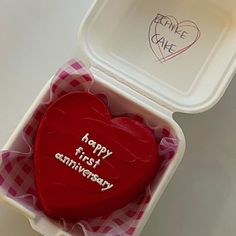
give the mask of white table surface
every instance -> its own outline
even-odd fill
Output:
[[[234,78],[223,98],[214,108],[207,112],[195,115],[176,114],[175,118],[183,129],[187,140],[187,150],[183,161],[157,206],[143,232],[141,236],[236,236],[236,230],[236,97],[236,82]],[[77,30],[82,18],[93,0],[43,0],[39,1],[35,0],[0,0],[0,135],[0,147],[2,147],[42,87],[59,66],[72,57],[77,47]],[[0,235],[7,236],[34,236],[39,235],[32,230],[27,220],[12,210],[0,204]]]

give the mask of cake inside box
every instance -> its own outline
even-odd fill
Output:
[[[161,100],[173,107],[182,108],[200,106],[212,97],[224,79],[226,71],[234,58],[235,52],[236,28],[236,2],[232,0],[227,0],[223,2],[219,0],[172,0],[168,1],[158,0],[122,0],[120,1],[105,1],[101,5],[99,0],[96,11],[88,18],[84,32],[85,43],[83,49],[95,66],[102,70],[112,74],[128,85],[143,91],[154,99]]]
[[[33,165],[35,137],[37,133],[37,128],[41,119],[49,104],[60,96],[73,91],[90,91],[95,94],[101,93],[107,97],[104,102],[108,101],[112,114],[119,115],[126,113],[131,113],[131,117],[140,120],[141,116],[154,132],[157,142],[161,142],[164,138],[166,142],[171,141],[168,145],[164,142],[162,147],[169,147],[160,149],[160,155],[163,159],[162,164],[162,169],[157,173],[155,178],[152,182],[153,184],[149,191],[143,192],[138,199],[132,201],[123,208],[119,209],[110,215],[109,218],[100,217],[81,222],[88,231],[93,231],[93,225],[97,224],[103,231],[108,225],[111,229],[116,231],[118,227],[120,232],[127,231],[128,225],[125,225],[113,227],[114,221],[118,214],[123,221],[129,222],[129,227],[131,224],[134,230],[150,200],[150,196],[155,192],[161,180],[162,175],[166,169],[174,159],[172,159],[178,146],[178,137],[176,137],[176,128],[160,114],[160,115],[155,114],[139,104],[133,102],[132,96],[127,94],[126,96],[120,94],[115,90],[111,90],[99,83],[94,83],[90,88],[91,82],[88,77],[79,76],[76,69],[74,76],[68,76],[63,69],[54,79],[53,83],[45,92],[32,109],[31,114],[19,130],[17,135],[13,141],[11,146],[8,147],[10,151],[1,153],[1,168],[0,172],[2,181],[1,186],[2,190],[10,197],[27,208],[34,208],[32,211],[37,214],[39,210],[35,204],[35,197],[36,199]],[[17,148],[20,144],[24,146],[21,150],[25,150],[30,147],[26,153],[21,153]],[[43,98],[49,96],[51,90],[51,100],[47,104]],[[51,175],[55,172],[50,171]],[[67,224],[68,222],[64,219]]]

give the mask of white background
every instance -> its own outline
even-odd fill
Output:
[[[142,236],[236,236],[236,230],[236,101],[236,82],[234,78],[222,100],[211,111],[195,115],[176,114],[175,118],[183,129],[187,140],[187,150],[183,161],[166,191],[159,202],[143,232]],[[82,18],[93,0],[52,0],[48,1],[26,0],[0,0],[0,128],[0,147],[2,147],[44,84],[51,76],[64,62],[73,57],[75,51],[78,44],[77,39],[77,31]],[[26,219],[0,204],[0,235],[7,236],[34,236],[39,235],[32,231]]]

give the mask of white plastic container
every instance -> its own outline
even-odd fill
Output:
[[[219,0],[173,0],[169,1],[159,0],[96,0],[81,25],[79,36],[79,51],[78,56],[90,69],[95,79],[95,83],[93,87],[94,91],[103,91],[110,96],[115,97],[118,105],[122,106],[122,109],[132,112],[145,113],[145,117],[154,125],[163,122],[173,129],[180,141],[177,152],[159,181],[154,184],[154,194],[134,234],[139,235],[147,220],[174,173],[183,156],[185,147],[185,140],[182,131],[171,115],[175,112],[184,112],[188,113],[201,112],[213,106],[222,96],[236,69],[236,2],[232,0],[227,0],[223,2]],[[27,209],[14,200],[4,195],[0,195],[3,200],[18,210],[28,218],[33,228],[44,235],[50,236],[55,235],[68,235],[46,217],[38,214],[32,209]],[[19,134],[35,108],[43,97],[47,95],[50,84],[49,81],[39,95],[3,149],[20,149],[21,145]]]

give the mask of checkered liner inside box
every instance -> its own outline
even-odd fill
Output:
[[[21,137],[24,141],[25,149],[29,151],[24,153],[13,150],[7,150],[0,152],[0,180],[1,192],[23,204],[38,211],[40,211],[35,204],[37,200],[34,178],[33,161],[34,145],[37,129],[45,111],[51,102],[63,95],[69,92],[76,91],[88,91],[91,86],[93,81],[92,76],[90,73],[78,60],[72,59],[59,69],[52,80],[50,88],[48,101],[43,101],[34,109],[32,116],[28,119],[27,123],[23,129]],[[78,225],[82,227],[85,235],[123,235],[132,235],[134,232],[138,223],[142,217],[146,207],[151,197],[151,191],[149,186],[146,191],[137,199],[135,201],[131,202],[123,208],[118,210],[107,216],[99,217],[92,219],[81,221],[73,225],[66,221],[66,219],[62,219],[61,222],[65,229],[75,235],[78,228]],[[177,139],[172,136],[171,133],[167,127],[155,127],[154,131],[156,137],[160,143],[159,151],[161,156],[163,159],[163,169],[164,169],[169,160],[174,156],[178,143]],[[129,114],[129,115],[136,119],[143,120],[140,116]],[[106,102],[106,98],[103,94],[98,95]]]

